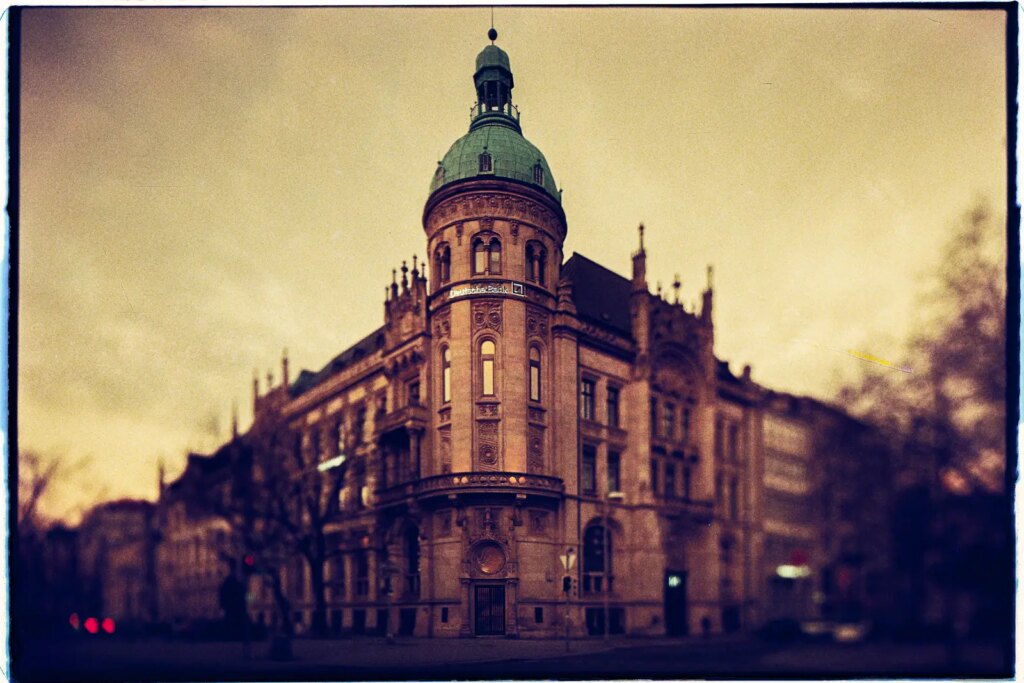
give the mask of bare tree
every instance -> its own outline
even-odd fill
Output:
[[[947,486],[962,489],[1000,490],[1005,466],[1007,386],[1006,342],[1006,272],[1002,240],[1005,232],[984,203],[979,203],[963,215],[944,250],[932,290],[920,300],[920,310],[930,312],[930,321],[910,338],[904,366],[909,372],[866,365],[862,377],[839,392],[838,401],[899,435],[931,444]]]

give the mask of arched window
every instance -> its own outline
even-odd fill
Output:
[[[492,159],[490,154],[485,150],[479,157],[479,169],[481,173],[487,173],[492,172]]]
[[[526,276],[528,280],[543,285],[545,281],[546,252],[542,245],[536,242],[529,242],[526,248]]]
[[[450,247],[446,244],[442,244],[437,249],[435,255],[435,265],[436,281],[438,285],[442,285],[446,283],[450,280]]]
[[[473,275],[485,274],[487,263],[487,249],[483,239],[478,238],[473,241]]]
[[[501,242],[497,239],[492,239],[489,246],[489,268],[488,266],[489,274],[493,275],[501,273]]]
[[[610,533],[606,532],[607,527],[601,524],[593,524],[586,529],[583,540],[583,593],[590,593],[610,592],[612,588],[612,547]]]
[[[494,367],[495,343],[490,340],[484,340],[480,346],[481,378],[481,393],[486,396],[493,396],[495,392],[494,389]]]
[[[442,348],[441,354],[442,366],[442,400],[446,403],[451,401],[451,350],[448,346]]]
[[[541,401],[541,355],[539,349],[535,346],[531,346],[529,354],[529,396],[532,401]]]

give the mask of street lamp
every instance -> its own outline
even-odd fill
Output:
[[[565,604],[564,614],[565,630],[565,639],[566,653],[570,650],[569,604],[569,600],[571,589],[571,572],[574,566],[576,557],[574,548],[570,547],[560,557],[565,573],[563,577],[563,589]]]
[[[608,491],[604,499],[604,545],[603,549],[604,565],[604,620],[603,639],[607,643],[609,639],[610,629],[610,609],[611,575],[610,530],[610,517],[611,511],[610,504],[613,499],[620,503],[624,497],[622,491]]]

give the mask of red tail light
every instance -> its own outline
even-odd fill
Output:
[[[113,634],[115,630],[115,623],[113,619],[108,617],[103,619],[101,626],[103,631],[109,634]]]
[[[96,634],[99,629],[99,625],[97,619],[94,617],[88,617],[84,623],[84,627],[87,632],[91,634]]]
[[[80,619],[78,613],[72,613],[69,618],[69,623],[74,630],[78,630],[80,627]]]

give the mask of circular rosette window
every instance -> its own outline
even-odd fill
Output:
[[[499,544],[491,542],[484,542],[475,546],[473,553],[473,561],[478,570],[482,573],[488,575],[493,575],[499,572],[505,567],[506,561],[506,556],[504,551]]]

